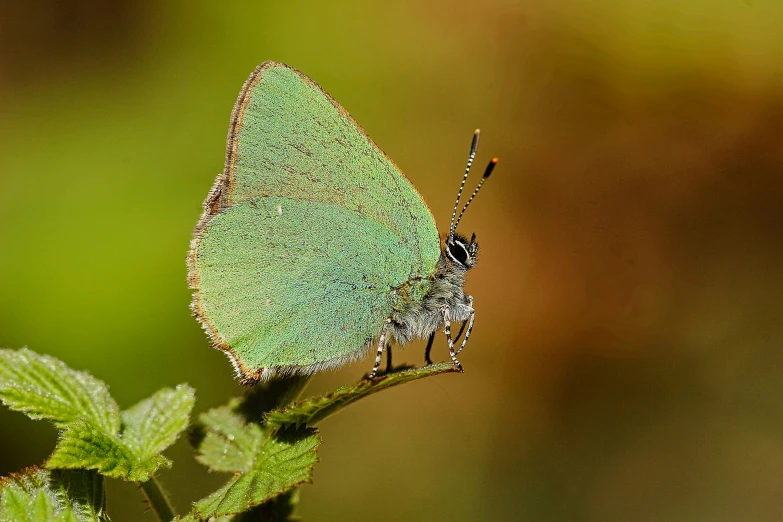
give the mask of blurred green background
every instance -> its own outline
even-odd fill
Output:
[[[206,193],[223,165],[225,137],[232,105],[245,78],[264,59],[284,61],[312,77],[338,100],[410,177],[445,227],[474,127],[483,130],[478,165],[497,155],[502,162],[463,223],[482,242],[480,263],[467,282],[477,307],[476,329],[463,358],[467,373],[429,379],[379,394],[324,422],[314,485],[302,487],[300,513],[306,520],[689,521],[779,520],[783,518],[783,240],[783,4],[776,0],[646,0],[357,2],[51,1],[0,3],[0,346],[50,353],[106,381],[123,408],[165,386],[187,381],[198,390],[197,412],[218,405],[239,391],[224,355],[212,349],[188,309],[185,254]],[[0,408],[0,475],[44,460],[57,436],[51,427]],[[181,511],[227,478],[198,466],[185,439],[167,452],[176,465],[160,475]],[[109,510],[114,521],[151,520],[134,485],[110,481]],[[371,358],[312,380],[311,393],[358,379],[372,365]],[[396,351],[396,362],[422,363],[423,344]],[[440,338],[434,358],[448,358]]]

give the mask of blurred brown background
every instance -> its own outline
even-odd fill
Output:
[[[241,392],[222,353],[209,349],[206,337],[189,315],[184,256],[202,201],[223,163],[225,135],[234,98],[256,64],[271,58],[306,72],[344,105],[414,182],[445,227],[474,127],[483,128],[478,165],[497,154],[502,162],[463,223],[481,240],[481,261],[467,283],[478,310],[475,332],[463,357],[466,374],[432,378],[379,394],[326,421],[314,485],[303,487],[300,514],[308,521],[389,520],[722,521],[783,519],[783,270],[783,208],[783,4],[774,0],[632,0],[437,2],[230,2],[52,1],[0,5],[0,346],[50,353],[107,381],[123,408],[163,386],[187,381],[198,389],[198,412]],[[49,425],[0,409],[0,475],[44,460],[57,436]],[[227,478],[204,471],[183,439],[168,452],[176,466],[160,475],[181,511]],[[133,485],[110,481],[109,511],[114,521],[152,520]],[[316,377],[311,393],[358,379],[371,366],[370,360]],[[396,351],[397,361],[422,362],[423,345]],[[440,338],[434,355],[448,358]]]

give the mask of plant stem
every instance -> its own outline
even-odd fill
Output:
[[[169,522],[176,517],[173,507],[167,494],[165,493],[157,479],[153,477],[149,480],[140,484],[149,502],[150,506],[161,522]]]

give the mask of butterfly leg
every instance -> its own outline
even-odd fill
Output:
[[[425,351],[425,363],[428,365],[432,365],[433,363],[430,357],[432,346],[434,341],[435,335],[436,332],[433,332],[429,337],[427,345]]]
[[[425,363],[428,365],[432,365],[433,363],[431,359],[431,350],[433,345],[436,332],[433,332],[428,339],[427,345],[425,349]],[[456,337],[453,342],[457,342],[461,337],[468,323],[467,319],[466,321],[463,321],[459,331]],[[460,352],[458,350],[457,354]]]
[[[459,355],[464,348],[472,331],[475,316],[475,312],[472,312],[469,319],[468,324],[467,330],[464,338],[460,347],[455,354]],[[465,325],[463,322],[463,329]]]
[[[369,375],[370,380],[376,376],[376,375],[381,362],[382,356],[383,351],[386,344],[386,339],[387,331],[392,319],[387,319],[384,324],[381,331],[378,344],[378,348],[375,361],[374,366],[372,370]]]
[[[454,365],[458,367],[461,372],[463,371],[462,366],[458,360],[454,348],[454,343],[451,337],[451,333],[450,316],[448,307],[443,306],[442,312],[444,320],[444,332],[446,336],[450,355]]]
[[[392,369],[392,348],[391,343],[387,343],[386,348],[386,368],[385,373],[390,373]]]
[[[466,327],[468,324],[468,320],[464,320],[466,321],[463,321],[459,331],[454,340],[455,344],[461,338],[464,332]],[[459,353],[459,352],[460,351],[456,352]]]

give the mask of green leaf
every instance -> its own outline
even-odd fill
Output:
[[[30,468],[19,474],[14,474],[0,480],[0,522],[101,522],[106,520],[103,478],[93,471],[49,471],[36,468]]]
[[[107,476],[141,482],[147,481],[161,466],[171,466],[170,461],[159,454],[172,444],[186,427],[195,401],[193,388],[182,384],[173,389],[163,389],[120,414],[119,409],[104,383],[85,372],[77,372],[53,357],[22,349],[17,351],[0,349],[0,399],[11,409],[23,412],[35,419],[47,419],[63,430],[55,450],[45,466],[50,469],[94,469]]]
[[[311,481],[312,469],[318,460],[316,450],[321,442],[316,430],[310,429],[280,431],[275,437],[265,437],[259,426],[255,424],[245,425],[244,441],[249,441],[253,450],[252,454],[245,451],[240,459],[237,452],[233,458],[238,467],[250,470],[236,475],[220,489],[195,504],[191,517],[197,520],[243,512],[291,489],[300,484]],[[224,416],[216,425],[223,435],[234,432],[236,419],[227,420]],[[209,461],[214,460],[215,454],[205,458]]]
[[[418,368],[406,369],[382,375],[373,379],[364,379],[352,385],[345,386],[331,393],[321,396],[303,400],[281,409],[271,411],[266,416],[266,424],[271,427],[281,428],[291,426],[313,426],[328,416],[360,399],[376,392],[414,380],[445,373],[460,372],[459,368],[450,363],[441,363]]]
[[[231,399],[227,405],[202,413],[190,433],[192,443],[198,450],[197,459],[212,470],[237,473],[224,487],[196,504],[193,511],[181,520],[188,521],[208,519],[212,522],[229,519],[236,521],[266,520],[270,522],[283,522],[295,520],[292,516],[298,498],[296,485],[311,481],[312,469],[317,459],[316,448],[321,442],[315,430],[291,430],[270,436],[263,423],[265,413],[290,401],[298,394],[307,382],[307,378],[287,378],[257,385],[243,396]]]
[[[190,414],[195,402],[195,392],[190,386],[182,384],[173,389],[162,389],[149,398],[142,401],[122,413],[123,424],[124,430],[122,436],[124,443],[133,448],[133,452],[142,459],[147,459],[161,452],[174,443],[182,431],[188,426]]]
[[[209,517],[208,522],[237,522],[242,519],[240,518],[242,515],[230,515],[226,516],[214,517]],[[200,518],[196,518],[194,514],[190,513],[180,517],[176,517],[173,522],[197,522],[201,520]],[[256,519],[256,520],[252,522],[256,522],[260,519]]]
[[[131,481],[146,482],[162,467],[171,467],[171,462],[159,453],[175,442],[187,425],[195,399],[193,389],[186,385],[180,385],[173,389],[162,389],[149,398],[142,401],[122,413],[123,429],[122,434],[106,433],[89,422],[77,422],[70,425],[62,433],[56,449],[46,464],[47,468],[94,469],[107,476]]]
[[[170,467],[170,461],[161,455],[142,456],[135,448],[125,444],[121,438],[103,433],[87,422],[79,422],[71,425],[62,433],[55,451],[46,463],[48,469],[94,469],[107,476],[132,481],[145,482],[162,466]]]
[[[10,409],[22,412],[34,419],[49,419],[58,427],[64,427],[73,422],[80,420],[87,420],[106,433],[116,433],[120,425],[120,418],[118,406],[109,393],[105,384],[87,373],[73,370],[60,361],[52,357],[38,354],[27,349],[15,350],[1,349],[0,354],[0,398]]]
[[[224,406],[207,411],[200,415],[200,421],[206,431],[205,435],[198,448],[197,460],[214,471],[239,472],[246,472],[252,469],[259,449],[264,440],[265,436],[262,428],[257,424],[252,423],[246,424],[242,417],[233,411],[231,406]]]

